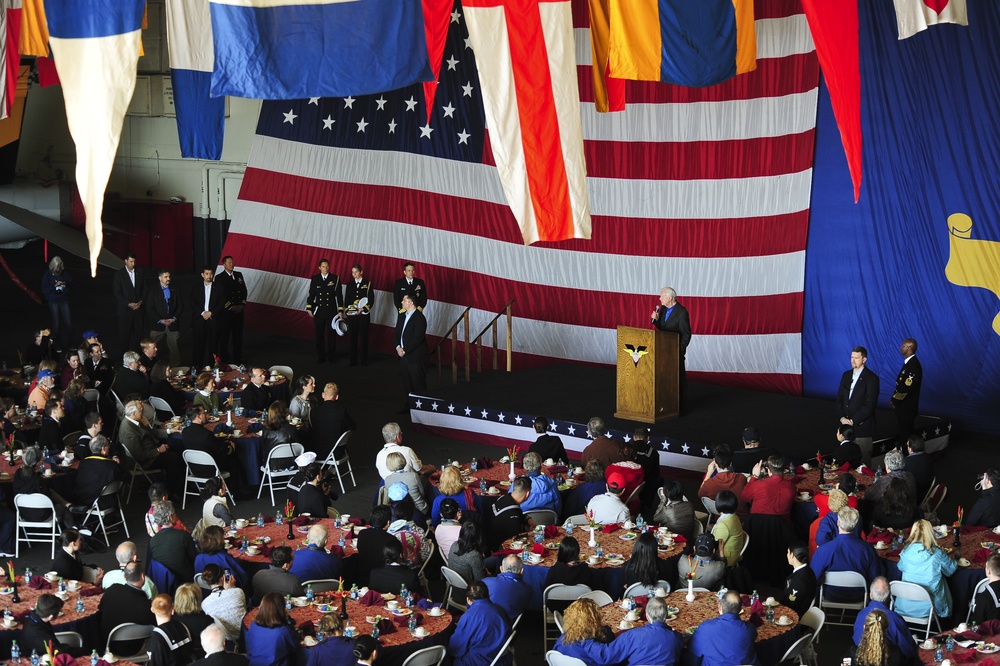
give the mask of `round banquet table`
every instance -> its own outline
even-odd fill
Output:
[[[232,557],[244,563],[249,577],[270,565],[270,553],[272,548],[284,544],[295,550],[306,548],[306,536],[309,527],[317,522],[325,526],[328,530],[327,549],[337,555],[344,563],[343,577],[347,580],[353,580],[356,567],[356,536],[361,527],[352,525],[340,529],[334,528],[334,518],[325,518],[307,525],[293,527],[294,539],[288,540],[288,524],[277,525],[271,517],[261,529],[252,521],[247,527],[237,529],[234,536],[230,530],[226,537],[227,544],[232,546],[227,551]],[[240,552],[239,546],[244,535],[253,543],[262,549],[255,555]],[[345,536],[346,544],[341,553],[338,544],[341,533]],[[271,542],[263,543],[263,538],[269,538]]]
[[[457,465],[461,471],[463,482],[467,487],[471,488],[476,495],[492,498],[498,498],[509,491],[510,483],[509,477],[510,471],[510,463],[493,462],[489,468],[479,468],[475,472],[471,471],[471,466],[467,463]],[[541,471],[546,475],[553,478],[560,474],[568,479],[572,478],[572,483],[565,483],[558,488],[563,493],[570,491],[575,484],[585,481],[584,473],[575,474],[573,470],[565,465],[543,465]],[[428,479],[433,487],[437,489],[440,479],[440,471],[434,471]],[[524,474],[523,466],[519,460],[515,465],[515,474],[519,476]],[[480,480],[485,480],[487,485],[487,493],[482,493],[480,485]]]
[[[797,531],[808,535],[811,523],[818,518],[818,510],[813,497],[820,493],[827,493],[842,473],[837,469],[826,469],[823,473],[825,478],[821,477],[821,470],[814,468],[806,470],[799,467],[792,479],[796,487],[796,499],[793,509],[793,520]],[[863,474],[854,469],[848,470],[855,478],[857,482],[857,491],[855,495],[859,500],[864,498],[864,490],[873,484],[875,478],[873,475]],[[810,493],[810,499],[804,500],[798,495],[803,492]]]
[[[774,616],[776,620],[783,615],[789,619],[789,624],[785,625],[763,621],[757,628],[756,650],[758,658],[762,666],[770,666],[779,663],[786,650],[801,636],[798,613],[788,607],[780,604],[774,607]],[[676,607],[678,612],[675,618],[667,621],[668,626],[681,633],[687,644],[690,636],[703,621],[718,617],[717,595],[713,592],[703,593],[695,593],[695,600],[691,602],[686,601],[686,590],[676,590],[663,599],[669,606]],[[620,628],[620,622],[624,620],[628,611],[624,609],[617,602],[601,607],[602,619],[612,630],[616,636],[626,631]],[[642,597],[637,597],[640,619],[632,623],[633,627],[642,626],[645,622],[644,608],[646,599]],[[740,616],[745,619],[749,611],[745,606]]]
[[[393,633],[382,633],[379,639],[382,646],[378,657],[374,663],[379,666],[400,666],[410,654],[421,649],[437,645],[446,645],[453,630],[454,617],[448,612],[436,617],[414,607],[413,611],[420,619],[420,625],[428,629],[429,635],[421,638],[411,634],[405,626],[396,625]],[[349,618],[348,623],[355,628],[355,636],[370,633],[372,625],[366,618],[380,615],[384,618],[391,617],[391,612],[381,606],[366,606],[357,601],[348,599],[346,605]],[[317,628],[322,614],[315,605],[294,608],[288,613],[297,627],[305,623],[311,623]],[[301,666],[307,662],[309,647],[302,643],[297,655],[297,663]],[[244,618],[244,627],[249,628],[258,611],[255,607]],[[331,596],[325,593],[316,595],[317,602],[332,600]],[[341,605],[339,599],[331,607],[339,611]]]
[[[955,559],[963,557],[970,562],[968,566],[959,565],[955,573],[946,579],[953,598],[952,608],[957,617],[964,619],[965,610],[971,603],[976,585],[985,577],[985,562],[990,550],[981,544],[995,544],[994,549],[1000,548],[1000,535],[984,527],[964,526],[960,530],[961,547]],[[903,580],[898,565],[900,552],[889,547],[877,548],[886,538],[890,538],[897,532],[875,529],[868,537],[869,541],[876,541],[876,550],[889,580]],[[938,538],[937,542],[940,547],[950,550],[954,548],[954,536],[950,531],[946,536]],[[901,531],[905,539],[909,533],[909,529]]]
[[[76,472],[80,464],[80,459],[74,459],[69,466],[44,462],[39,466],[40,471],[49,468],[53,469],[53,475],[45,477],[51,490],[65,498],[73,496],[73,488]],[[7,455],[1,455],[0,460],[0,498],[7,494],[13,495],[12,486],[15,472],[24,466],[21,457],[15,457],[15,464],[11,466]]]
[[[604,557],[597,565],[590,565],[595,589],[603,590],[615,599],[624,593],[624,567],[631,554],[635,539],[623,540],[622,536],[628,534],[637,535],[637,532],[620,528],[607,535],[599,529],[595,530],[594,539],[604,550]],[[544,590],[544,582],[550,567],[556,563],[559,543],[566,534],[564,527],[556,527],[559,535],[543,540],[546,551],[539,562],[525,563],[523,579],[532,589],[532,598],[528,608],[540,611],[542,607],[542,594]],[[676,542],[668,547],[662,547],[658,556],[668,562],[668,579],[672,587],[677,579],[677,561],[683,549],[684,544]],[[595,554],[596,549],[588,546],[590,528],[576,527],[571,535],[579,541],[581,561]],[[533,533],[525,533],[504,541],[503,549],[515,554],[522,552],[511,545],[517,541],[522,541],[530,546],[534,545]],[[609,561],[618,561],[622,564],[609,564]],[[621,555],[617,559],[611,555]]]
[[[30,655],[22,655],[20,664],[15,664],[15,662],[8,660],[3,662],[4,666],[28,666],[30,663],[29,659]],[[90,656],[82,656],[75,659],[76,666],[91,666]],[[115,666],[136,666],[133,662],[122,660],[117,660],[113,662]],[[101,659],[98,662],[98,666],[109,666],[109,663]],[[99,655],[102,650],[98,650]]]
[[[935,637],[940,641],[944,658],[950,660],[952,664],[975,664],[984,666],[988,664],[992,666],[997,663],[997,659],[1000,655],[996,653],[996,648],[994,647],[992,652],[983,653],[976,649],[975,644],[964,647],[957,644],[950,653],[944,649],[945,637],[950,634],[955,635],[955,631],[947,631]],[[925,649],[918,644],[918,657],[922,663],[928,666],[940,666],[940,662],[935,662],[935,649]],[[995,646],[1000,645],[1000,634],[980,634],[982,642],[991,643]],[[961,640],[961,636],[956,636],[956,640]]]
[[[220,405],[231,396],[235,401],[241,398],[243,389],[249,380],[249,372],[241,373],[237,370],[231,369],[220,373],[220,379],[217,383],[216,390],[219,395]],[[175,374],[170,379],[171,386],[183,393],[188,401],[193,401],[196,391],[195,378],[188,373],[179,376]],[[288,380],[284,375],[278,374],[273,381],[269,379],[265,384],[271,387],[272,396],[273,400],[281,400],[288,404],[291,397]]]
[[[85,646],[102,651],[98,610],[101,594],[83,597],[85,609],[82,614],[76,612],[77,599],[84,590],[101,588],[87,583],[80,583],[80,588],[76,591],[68,591],[65,595],[65,601],[61,614],[51,623],[56,632],[73,631],[80,633],[83,637]],[[18,593],[21,599],[20,604],[11,604],[11,594],[0,595],[0,603],[5,607],[10,606],[10,610],[17,618],[33,609],[38,598],[45,593],[55,593],[56,585],[50,585],[51,589],[37,590],[29,588],[19,575]],[[18,621],[14,628],[9,629],[0,624],[0,659],[9,659],[12,640],[21,640],[22,623]],[[8,586],[8,579],[4,576],[0,581],[0,586]],[[23,660],[30,655],[22,655]]]

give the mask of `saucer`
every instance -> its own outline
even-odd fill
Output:
[[[779,620],[776,620],[775,623],[776,624],[780,626],[787,626],[792,624],[791,620],[787,618],[783,618],[786,620],[783,623],[779,617]]]

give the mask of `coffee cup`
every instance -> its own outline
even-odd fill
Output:
[[[8,627],[12,627],[16,624],[16,620],[12,617],[5,617],[3,620],[3,624]]]
[[[59,576],[57,571],[51,571],[44,574],[44,578],[50,582],[58,580]]]
[[[554,465],[555,461],[551,458],[547,458],[544,462],[545,465],[550,466]]]
[[[801,466],[803,470],[808,471],[811,469],[811,465],[808,463],[803,463]]]
[[[945,659],[941,662],[940,666],[951,666],[951,662],[950,659]]]
[[[251,555],[256,555],[260,553],[260,551],[258,547],[254,546],[249,546],[247,549],[247,553]]]
[[[236,524],[238,528],[243,528],[247,526],[248,525],[248,521],[249,520],[240,518],[236,520]]]
[[[391,600],[386,603],[386,607],[391,610],[394,610],[399,608],[399,602],[395,600]]]
[[[76,591],[79,587],[80,585],[78,581],[72,580],[67,582],[67,588],[71,591]]]
[[[786,625],[790,624],[790,622],[789,618],[785,615],[780,615],[777,621],[777,624],[782,625]]]
[[[626,610],[630,610],[631,606],[630,600],[628,598],[624,599],[623,599],[620,605],[622,609]]]
[[[53,471],[50,467],[47,467],[44,472],[44,476],[49,477],[53,476],[54,472]]]
[[[936,645],[935,641],[931,640],[932,639],[927,639],[920,645],[924,649],[933,649]]]
[[[439,607],[434,607],[427,613],[430,615],[436,617],[442,616],[445,612]]]
[[[233,436],[237,438],[241,437],[242,433],[242,431],[238,429],[234,429],[233,434]]]
[[[499,494],[499,489],[495,486],[493,486],[488,489],[488,494],[493,495]]]
[[[622,525],[625,529],[629,530],[634,528],[635,527],[635,523],[634,523],[630,520],[626,520]]]
[[[626,630],[632,627],[631,626],[627,620],[624,619],[620,621],[619,625],[619,629]]]
[[[340,516],[341,522],[344,523],[350,520],[351,514],[343,513],[341,513]]]
[[[420,637],[424,637],[428,635],[428,631],[425,627],[421,627],[417,626],[414,631],[414,635]]]
[[[524,545],[522,541],[513,541],[511,544],[511,548],[514,549],[521,549]]]
[[[530,562],[536,564],[540,563],[542,559],[542,557],[540,554],[532,553],[529,557]]]
[[[777,601],[776,600],[773,596],[769,596],[765,601],[765,605],[772,606],[777,605]]]
[[[601,560],[595,555],[591,555],[588,559],[589,564],[594,565],[598,564]]]
[[[638,620],[639,616],[637,611],[634,610],[630,610],[626,615],[626,619],[630,621],[634,621]]]
[[[963,622],[956,626],[956,632],[961,633],[967,632],[969,629],[968,625],[964,622]]]
[[[574,469],[574,473],[578,475],[580,475],[584,474],[584,470],[583,468],[578,466]]]
[[[655,593],[654,593],[656,597],[658,597],[662,598],[668,595],[664,588],[656,588]]]
[[[799,493],[799,495],[800,499],[807,500],[810,498],[810,493],[807,491],[803,491]]]
[[[570,486],[574,486],[576,482],[575,478],[570,477],[565,480],[566,485]]]

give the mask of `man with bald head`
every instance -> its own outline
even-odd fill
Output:
[[[915,419],[918,413],[920,392],[922,380],[922,365],[915,355],[917,348],[917,341],[912,338],[906,338],[900,346],[900,352],[904,359],[902,368],[897,378],[894,392],[891,398],[891,404],[896,413],[897,423],[897,441],[900,448],[905,452],[908,440],[913,431]]]
[[[677,333],[679,337],[680,362],[679,367],[680,393],[680,412],[685,411],[686,403],[686,373],[685,366],[686,350],[692,336],[689,314],[685,307],[677,302],[677,293],[672,287],[664,287],[660,293],[660,303],[651,314],[651,321],[658,330]]]

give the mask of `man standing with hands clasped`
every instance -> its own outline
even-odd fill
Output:
[[[428,353],[426,341],[426,320],[422,312],[418,310],[413,297],[407,294],[402,297],[401,304],[404,311],[398,317],[395,330],[395,350],[400,359],[400,366],[405,389],[407,394],[413,391],[426,389],[426,364]]]
[[[394,303],[397,310],[400,314],[404,313],[404,309],[402,305],[402,299],[404,295],[409,295],[412,297],[417,309],[422,312],[426,305],[427,301],[427,297],[426,286],[423,280],[415,277],[415,265],[411,262],[407,261],[403,268],[404,276],[396,281],[394,286],[393,295]]]
[[[862,450],[862,462],[866,465],[871,466],[873,440],[875,433],[875,413],[879,392],[879,377],[866,367],[867,351],[864,347],[856,346],[851,353],[851,368],[842,375],[837,397],[837,407],[841,424],[852,426],[854,430],[855,442]]]
[[[339,276],[329,272],[330,262],[324,258],[319,261],[319,272],[311,277],[309,293],[306,309],[313,317],[318,362],[323,363],[327,361],[335,362],[337,339],[337,335],[331,326],[334,316],[344,309],[343,298]]]
[[[374,293],[370,280],[363,277],[363,270],[360,264],[354,264],[351,270],[352,280],[348,281],[346,285],[344,305],[350,338],[350,366],[356,366],[358,362],[358,349],[360,341],[360,354],[362,366],[367,366],[368,362],[369,328],[371,310],[374,306]]]
[[[913,432],[915,420],[918,413],[920,393],[922,381],[922,365],[915,355],[917,348],[917,341],[912,338],[907,338],[901,343],[900,352],[904,359],[903,366],[897,378],[894,392],[891,398],[891,403],[896,412],[898,428],[897,435],[898,446],[905,451],[910,436]]]

